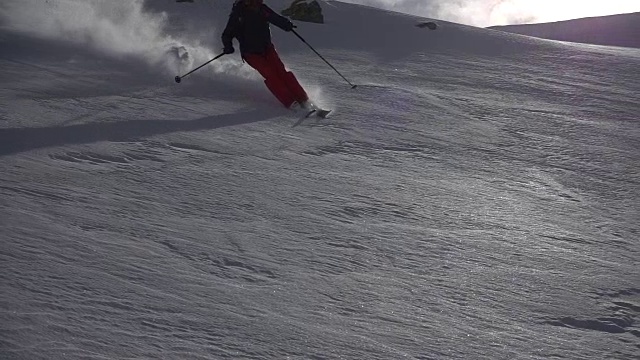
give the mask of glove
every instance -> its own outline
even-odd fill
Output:
[[[285,26],[284,29],[286,32],[290,32],[294,29],[298,27],[293,24],[293,23],[289,21]]]
[[[233,54],[235,51],[234,47],[231,45],[225,45],[223,49],[224,54]]]

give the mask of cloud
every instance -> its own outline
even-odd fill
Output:
[[[470,25],[481,26],[488,26],[497,23],[509,23],[526,21],[535,19],[534,16],[519,12],[514,9],[509,10],[509,0],[344,0],[348,2],[377,7],[400,12],[451,21]]]
[[[477,26],[483,26],[555,21],[583,17],[607,15],[640,11],[640,1],[635,0],[488,0],[342,0],[347,2],[383,8],[400,12]]]

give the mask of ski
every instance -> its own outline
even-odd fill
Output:
[[[322,118],[324,119],[328,117],[332,110],[320,109],[316,109],[314,112],[317,117]]]
[[[292,127],[296,127],[300,125],[304,120],[308,118],[315,113],[316,113],[317,110],[316,109],[312,109],[307,112],[302,116],[299,119]]]
[[[292,127],[296,127],[300,125],[306,119],[307,119],[313,115],[314,115],[318,118],[322,119],[326,119],[328,116],[332,111],[332,110],[321,109],[314,106],[310,109],[311,110],[306,111]]]

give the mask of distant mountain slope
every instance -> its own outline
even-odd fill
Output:
[[[595,17],[549,23],[517,25],[499,26],[489,28],[508,32],[555,40],[601,45],[640,48],[640,12],[634,13],[599,17]]]

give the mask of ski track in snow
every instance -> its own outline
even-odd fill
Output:
[[[200,358],[433,359],[632,359],[640,354],[640,293],[638,231],[640,129],[638,124],[640,84],[638,50],[557,43],[442,22],[436,33],[413,27],[418,18],[340,3],[325,8],[328,26],[300,24],[299,31],[359,87],[354,91],[299,42],[273,30],[283,57],[322,106],[336,109],[327,120],[308,118],[295,128],[296,116],[284,111],[236,59],[227,60],[227,71],[206,69],[177,86],[163,67],[153,68],[140,59],[105,56],[81,44],[39,39],[3,29],[0,38],[0,72],[0,357],[10,359]],[[356,24],[364,20],[387,25],[385,29],[364,29]],[[226,6],[207,4],[218,9],[213,26],[225,20]],[[192,15],[183,5],[170,4],[166,10]],[[412,43],[389,43],[398,36]]]

